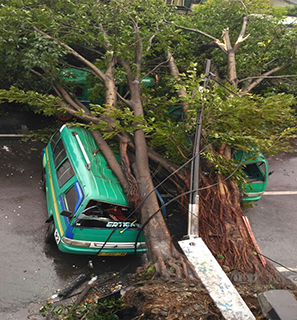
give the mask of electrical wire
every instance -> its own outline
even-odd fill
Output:
[[[189,194],[194,191],[196,191],[197,190],[191,190],[193,191],[188,191],[181,194],[173,198],[159,208],[156,212],[152,214],[150,218],[147,219],[138,232],[136,239],[134,243],[134,250],[133,257],[132,261],[133,261],[137,253],[137,245],[139,237],[144,228],[155,215],[171,203],[177,200],[183,196]],[[156,191],[159,187],[167,181],[171,176],[175,174],[185,166],[191,161],[192,161],[194,157],[192,157],[185,163],[164,179],[144,198],[138,208],[142,206],[143,202],[147,199],[149,195]],[[97,256],[98,256],[105,246],[107,242],[108,242],[112,235],[118,228],[119,227],[114,227],[113,229],[102,246],[99,250],[97,254]],[[223,180],[223,182],[229,179],[233,176],[240,166],[242,162],[242,158],[241,160],[233,172],[227,177]],[[197,191],[211,187],[212,187],[218,184],[219,183],[215,183],[215,184],[205,187],[199,188]],[[123,272],[130,266],[131,262],[121,270],[120,269],[119,274]],[[137,209],[136,209],[125,219],[127,220]],[[109,278],[112,279],[113,277]]]
[[[239,163],[230,175],[228,176],[220,182],[217,182],[211,185],[199,188],[198,189],[185,192],[173,198],[163,205],[155,212],[144,222],[139,230],[135,241],[133,259],[134,259],[137,253],[137,245],[139,237],[145,227],[155,215],[159,213],[163,208],[167,206],[171,203],[188,194],[202,190],[208,189],[213,187],[232,178],[241,165],[242,163],[242,158]],[[150,192],[143,198],[141,202],[128,216],[126,220],[130,218],[135,212],[139,210],[150,195],[154,192],[161,186],[169,179],[179,171],[194,160],[200,154],[196,154],[196,155],[192,157],[181,166],[164,179]],[[297,272],[274,260],[254,250],[253,247],[253,251],[271,261],[279,265],[292,272],[297,273]],[[112,235],[119,227],[114,227],[114,228],[96,255],[99,255],[108,241]],[[217,83],[228,91],[236,95],[239,95],[231,90],[214,78],[212,73],[210,73],[211,79]],[[125,270],[130,266],[130,262],[126,267],[121,270],[118,274],[122,273]],[[252,249],[249,247],[241,244],[241,246],[248,247],[246,248]],[[110,278],[111,280],[114,276]],[[106,279],[103,283],[107,281]]]
[[[192,191],[187,191],[175,197],[162,206],[155,212],[151,215],[151,217],[147,219],[145,223],[143,224],[138,233],[135,243],[136,244],[140,235],[144,228],[155,215],[165,206],[166,206],[175,201],[179,198],[190,193]],[[297,274],[297,271],[293,270],[277,261],[259,252],[253,248],[252,247],[241,244],[236,244],[242,247],[248,248],[248,249],[252,250],[258,254],[256,255],[261,255],[268,260],[272,261],[274,263],[279,265],[283,267],[289,271]],[[136,245],[135,247],[134,254],[136,253]],[[220,236],[223,236],[223,234],[220,234]]]
[[[214,74],[212,73],[210,73],[211,79],[225,89],[231,93],[237,96],[239,96],[239,94],[233,91],[221,83],[221,82],[216,79]]]

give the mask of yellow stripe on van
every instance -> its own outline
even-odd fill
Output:
[[[46,153],[48,168],[50,180],[50,184],[53,198],[55,215],[58,223],[58,227],[60,232],[61,238],[63,235],[63,230],[61,222],[56,199],[54,189],[52,178],[52,173],[51,173],[49,157],[48,152],[48,148],[46,148]]]

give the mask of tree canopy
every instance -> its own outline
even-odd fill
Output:
[[[2,0],[0,10],[0,28],[1,82],[0,101],[21,102],[37,107],[47,115],[65,112],[79,119],[78,125],[83,125],[91,129],[104,155],[108,160],[130,199],[136,207],[142,202],[142,222],[153,221],[145,235],[150,239],[149,254],[159,273],[168,278],[164,261],[177,270],[177,262],[181,256],[169,240],[170,236],[160,214],[155,215],[159,208],[150,176],[149,160],[165,167],[168,174],[176,172],[179,178],[173,181],[180,192],[188,188],[188,168],[177,172],[178,167],[191,158],[192,139],[195,131],[197,113],[203,104],[205,109],[202,142],[205,172],[211,167],[215,174],[226,175],[234,171],[234,162],[224,154],[225,147],[252,152],[262,151],[267,155],[287,146],[287,140],[295,135],[296,120],[292,106],[296,103],[294,95],[296,88],[296,50],[297,32],[278,23],[280,16],[275,15],[265,3],[260,5],[255,1],[215,0],[196,6],[190,14],[181,14],[160,0],[112,0],[108,1],[80,0]],[[92,92],[104,98],[104,103],[87,108],[76,97],[74,87],[61,77],[61,71],[69,67],[75,67],[88,72]],[[202,88],[205,58],[212,60],[211,87]],[[122,157],[121,168],[106,143],[109,138],[118,141]],[[178,122],[168,111],[181,105],[183,120]],[[136,167],[132,170],[127,154],[128,147],[135,152]],[[155,87],[146,87],[140,83],[146,75],[155,79]],[[179,262],[187,276],[194,277],[191,267],[186,268],[183,260]],[[126,85],[125,93],[117,92],[117,82]],[[226,203],[219,197],[223,207]],[[51,87],[54,94],[48,92]]]

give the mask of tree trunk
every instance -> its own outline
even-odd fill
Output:
[[[144,225],[144,231],[148,251],[147,252],[150,263],[154,264],[158,274],[165,279],[175,278],[182,279],[197,279],[196,272],[187,258],[176,249],[174,245],[166,224],[162,215],[150,173],[148,158],[148,153],[145,135],[142,129],[136,129],[134,133],[136,168],[136,174],[140,195],[142,200],[141,215],[142,224]],[[140,93],[141,87],[133,78],[130,73],[129,80],[129,85],[131,93],[130,107],[133,109],[135,117],[144,116]]]
[[[222,177],[212,174],[208,177],[202,176],[202,189],[200,193],[200,224],[199,228],[201,236],[226,273],[235,281],[266,283],[277,285],[283,284],[286,286],[293,286],[292,282],[283,276],[266,260],[267,264],[263,265],[243,220],[244,213],[240,201],[240,193],[237,185],[232,181],[222,181]],[[219,179],[219,184],[215,184]],[[210,184],[214,186],[209,188]]]
[[[229,81],[232,86],[237,87],[238,83],[236,68],[235,52],[232,48],[229,52],[228,50],[228,75]]]
[[[182,82],[179,70],[176,64],[173,56],[170,51],[168,51],[167,56],[167,58],[171,75],[174,78],[180,83]],[[186,117],[188,118],[188,106],[186,102],[182,101],[180,103],[183,109],[183,111]],[[183,89],[180,89],[177,93],[178,96],[181,97],[185,97],[187,96],[187,92]]]
[[[98,130],[92,132],[94,138],[99,148],[99,152],[102,152],[111,169],[118,179],[124,191],[128,196],[129,193],[129,185],[127,180],[122,170],[120,165],[114,155],[114,154],[107,143],[104,139],[99,131]]]

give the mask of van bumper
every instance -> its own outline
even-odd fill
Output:
[[[133,243],[111,243],[107,242],[102,250],[100,250],[103,245],[95,247],[93,242],[88,243],[84,242],[86,245],[89,244],[91,245],[87,247],[80,243],[78,243],[82,241],[77,241],[79,246],[67,244],[67,242],[76,242],[70,239],[63,237],[61,241],[59,242],[58,247],[60,251],[67,253],[75,254],[96,255],[108,256],[121,256],[130,255],[135,253],[135,248]],[[138,247],[136,250],[136,254],[146,253],[145,242],[140,242],[142,243],[138,243]]]
[[[260,192],[249,192],[244,194],[242,198],[242,201],[245,202],[257,201],[261,199],[264,193],[264,191]]]

